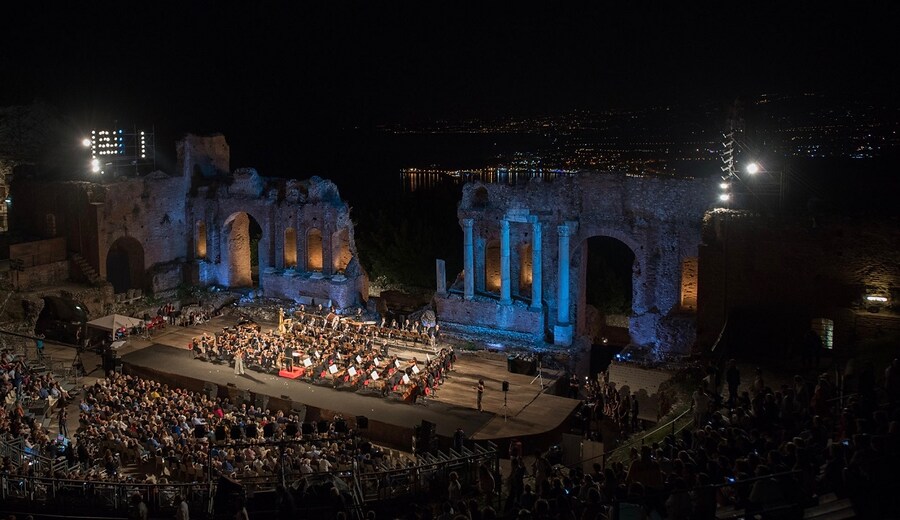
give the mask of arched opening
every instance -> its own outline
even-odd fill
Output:
[[[629,319],[632,313],[633,283],[635,255],[629,246],[618,239],[606,236],[595,236],[587,239],[585,244],[586,254],[586,261],[584,269],[584,301],[587,315],[584,322],[595,343],[617,346],[624,346],[630,342],[629,327]]]
[[[207,233],[205,221],[198,221],[196,225],[195,240],[195,254],[197,259],[206,259],[207,255]]]
[[[296,229],[289,227],[284,230],[284,252],[283,257],[285,269],[295,268],[297,265],[297,242]]]
[[[223,239],[222,254],[226,270],[225,278],[227,287],[251,287],[258,284],[259,274],[259,242],[262,237],[262,229],[259,223],[246,212],[240,212],[232,215],[225,221],[222,234]]]
[[[683,311],[696,312],[697,308],[698,286],[698,257],[690,257],[683,259],[681,267],[681,280],[680,307]]]
[[[524,243],[518,248],[519,258],[519,294],[526,297],[530,298],[531,294],[532,281],[533,277],[533,270],[532,245],[529,243]]]
[[[497,239],[487,243],[485,250],[485,291],[499,294],[501,286],[501,275],[500,271],[501,259],[501,252],[500,243]]]
[[[106,257],[106,265],[107,281],[112,284],[116,294],[124,293],[130,289],[142,289],[144,285],[144,249],[138,240],[132,237],[121,237],[111,245]]]
[[[349,234],[348,229],[344,228],[334,233],[332,240],[332,249],[333,267],[335,273],[343,273],[351,259],[351,255],[349,241]]]
[[[323,268],[323,260],[322,237],[321,231],[317,228],[313,228],[308,231],[307,235],[306,270],[312,272],[321,272]]]

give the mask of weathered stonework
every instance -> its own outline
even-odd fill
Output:
[[[834,349],[846,348],[863,339],[900,332],[900,315],[897,311],[900,292],[900,224],[896,218],[869,218],[842,216],[821,217],[814,221],[807,217],[785,218],[769,217],[742,212],[718,210],[707,214],[703,228],[703,243],[699,254],[698,349],[705,349],[714,344],[722,329],[726,316],[739,312],[755,311],[762,316],[791,316],[791,330],[779,330],[780,344],[758,346],[785,350],[797,343],[814,317],[834,320]],[[864,299],[868,293],[888,297],[888,302],[871,310]]]
[[[525,186],[472,183],[465,186],[458,214],[466,235],[464,271],[450,292],[464,297],[436,297],[440,319],[465,324],[494,321],[498,312],[490,315],[457,309],[476,297],[494,299],[503,305],[507,292],[512,300],[527,303],[528,307],[513,305],[504,308],[507,314],[523,313],[529,308],[540,311],[541,319],[507,319],[497,327],[502,330],[521,330],[520,323],[527,323],[538,338],[546,333],[558,344],[570,344],[573,336],[590,333],[586,317],[586,289],[587,239],[596,236],[614,237],[628,246],[635,255],[630,333],[633,343],[686,353],[693,333],[674,327],[662,321],[665,317],[682,312],[682,267],[686,259],[697,257],[703,216],[713,198],[714,185],[709,181],[643,177],[620,174],[581,174],[548,182],[534,181]],[[660,326],[666,329],[665,344],[660,341]]]
[[[178,164],[174,176],[158,171],[143,177],[118,179],[107,183],[79,182],[42,182],[24,179],[14,181],[13,227],[24,235],[38,237],[66,236],[68,251],[83,256],[102,280],[110,280],[118,289],[132,287],[155,293],[174,290],[182,282],[238,288],[252,285],[249,226],[251,217],[262,230],[258,246],[258,286],[266,296],[296,299],[304,295],[331,299],[339,306],[351,306],[367,299],[367,276],[358,262],[349,208],[332,182],[316,177],[302,181],[261,177],[254,169],[242,169],[229,174],[229,148],[223,136],[198,137],[189,135],[177,144]],[[309,236],[317,236],[315,251],[308,248]],[[307,260],[311,255],[322,260],[314,267]],[[298,276],[283,276],[287,270]]]

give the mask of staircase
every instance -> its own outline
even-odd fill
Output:
[[[77,267],[83,278],[92,284],[100,284],[102,281],[98,273],[80,253],[71,252],[70,255],[70,259]]]

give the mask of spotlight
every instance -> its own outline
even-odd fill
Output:
[[[90,147],[92,142],[90,138],[84,138],[82,141],[82,145],[85,147]]]
[[[723,182],[719,185],[722,190],[727,190],[730,186],[730,184],[726,182]]]
[[[757,173],[760,169],[758,164],[754,162],[750,162],[746,167],[746,171],[747,173],[752,175]]]
[[[91,168],[92,172],[97,173],[100,171],[100,163],[98,159],[93,159],[91,162]]]
[[[719,197],[720,201],[726,202],[730,200],[730,194],[726,193],[722,193]]]

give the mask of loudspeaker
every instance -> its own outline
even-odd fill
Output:
[[[204,382],[204,391],[208,398],[215,399],[218,393],[218,386],[214,383],[208,382]]]
[[[365,416],[357,416],[356,419],[357,428],[361,430],[363,429],[367,429],[368,427],[368,418]]]
[[[314,424],[312,423],[307,422],[303,422],[301,426],[301,433],[304,435],[310,435],[314,433]],[[294,425],[295,431],[296,429],[296,423],[290,423]]]
[[[207,429],[205,425],[199,424],[200,425],[195,425],[194,430],[194,437],[198,439],[205,437],[207,433]]]
[[[335,422],[335,431],[338,433],[348,433],[348,427],[346,422],[344,419],[340,419]]]
[[[225,441],[226,439],[226,431],[223,425],[217,425],[215,428],[215,439],[218,441]]]
[[[292,437],[296,435],[298,431],[297,423],[295,422],[289,422],[291,423],[287,423],[287,425],[285,429],[285,434],[290,437]]]
[[[274,436],[275,430],[275,423],[270,422],[263,426],[263,434],[265,438],[270,438]]]
[[[250,423],[252,424],[247,424],[245,427],[246,435],[248,438],[253,439],[257,437],[258,433],[257,425],[254,423]]]
[[[244,434],[243,433],[243,429],[238,425],[234,425],[231,429],[231,438],[234,440],[243,438]]]
[[[330,425],[329,421],[325,420],[319,420],[317,426],[317,432],[320,433],[325,433],[329,431]]]
[[[507,381],[503,381],[502,384],[502,391],[504,392],[508,392],[509,390],[509,382]]]

